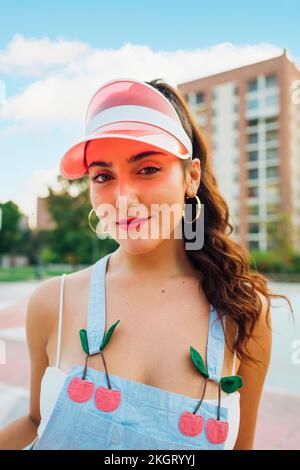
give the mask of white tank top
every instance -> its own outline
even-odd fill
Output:
[[[64,273],[61,278],[60,293],[59,316],[56,365],[47,367],[41,382],[40,399],[40,408],[41,420],[37,432],[39,438],[40,438],[48,422],[53,410],[59,394],[63,386],[67,374],[59,368],[61,343],[62,327],[63,295],[65,275]],[[225,450],[232,450],[236,440],[239,428],[240,416],[240,394],[237,390],[236,392],[229,394],[222,398],[222,405],[228,408],[229,433],[225,445]],[[232,373],[232,376],[236,374],[235,368],[236,364],[236,354],[234,354]],[[218,399],[204,399],[203,402],[218,404]]]

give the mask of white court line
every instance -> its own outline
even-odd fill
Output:
[[[14,341],[18,341],[25,342],[26,340],[26,328],[24,327],[17,327],[13,328],[0,329],[0,339]]]

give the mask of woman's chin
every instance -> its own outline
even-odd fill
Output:
[[[134,239],[129,239],[125,240],[117,240],[117,241],[122,249],[123,250],[133,255],[146,254],[152,251],[159,245],[164,241],[162,240],[140,239],[132,240]]]

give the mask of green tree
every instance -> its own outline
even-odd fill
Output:
[[[0,233],[0,254],[14,254],[22,252],[22,234],[23,232],[20,226],[20,222],[22,217],[22,214],[17,205],[13,201],[9,201],[5,203],[0,203],[0,205],[2,212],[2,221]]]
[[[33,230],[27,229],[23,234],[23,248],[24,252],[28,257],[30,264],[35,265],[39,263],[39,260],[46,262],[41,255],[44,250],[48,250],[49,254],[47,261],[53,261],[54,255],[51,256],[50,253],[52,253],[51,244],[51,232],[47,230]]]
[[[285,271],[291,263],[293,253],[292,238],[292,233],[290,217],[289,215],[282,211],[278,212],[278,217],[276,221],[268,222],[266,226],[267,228],[268,245],[269,249],[274,253],[275,257],[281,261],[281,271]]]
[[[47,200],[48,209],[55,223],[55,228],[51,231],[49,243],[53,253],[53,261],[58,262],[67,262],[73,264],[81,263],[86,264],[93,263],[96,259],[117,248],[116,242],[110,238],[103,240],[98,239],[88,225],[88,215],[91,208],[91,204],[89,196],[89,186],[88,179],[85,177],[75,180],[67,180],[58,175],[61,190],[55,191],[49,187],[49,196]]]

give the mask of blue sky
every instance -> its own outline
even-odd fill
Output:
[[[53,0],[49,1],[29,0],[22,2],[18,0],[11,0],[1,4],[1,25],[0,48],[4,47],[14,33],[19,32],[26,36],[46,36],[53,39],[62,36],[87,42],[95,47],[108,48],[119,48],[125,42],[129,41],[134,43],[150,45],[155,51],[163,50],[188,49],[211,46],[217,43],[228,41],[239,43],[271,42],[276,45],[291,48],[296,55],[300,55],[299,27],[300,19],[300,8],[298,0],[277,0],[225,1],[221,0],[207,1],[187,1],[153,0],[146,2],[127,0],[126,2],[118,0],[110,1],[91,1],[79,2],[67,0],[61,1]]]
[[[0,201],[15,200],[26,214],[34,214],[36,194],[45,195],[46,184],[54,181],[60,157],[71,143],[79,139],[84,133],[83,123],[85,109],[91,95],[101,83],[120,75],[144,80],[159,77],[164,78],[174,85],[181,82],[278,55],[283,47],[287,48],[289,54],[300,66],[300,43],[299,38],[300,2],[295,0],[271,0],[245,2],[220,0],[211,2],[191,1],[182,2],[165,0],[161,2],[116,1],[112,2],[94,1],[79,2],[69,1],[25,1],[11,0],[1,4],[0,55],[0,78],[6,85],[6,102],[0,106],[0,156],[1,160],[0,187]]]

